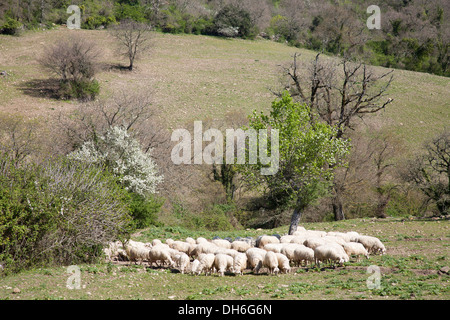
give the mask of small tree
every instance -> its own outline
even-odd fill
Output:
[[[150,153],[144,153],[138,141],[132,138],[128,133],[126,129],[116,126],[109,129],[104,136],[100,136],[97,141],[89,141],[84,143],[80,149],[69,154],[69,158],[80,160],[85,162],[106,165],[114,174],[118,176],[125,189],[145,197],[156,192],[156,187],[163,180],[162,176],[158,176],[156,166],[150,157]]]
[[[345,140],[337,138],[337,130],[329,125],[313,120],[311,111],[306,105],[295,103],[288,93],[284,92],[281,98],[272,102],[272,109],[269,116],[262,114],[258,115],[255,111],[250,121],[250,127],[257,130],[270,128],[279,130],[279,171],[273,175],[260,175],[259,171],[263,165],[259,162],[255,165],[248,165],[240,167],[248,182],[255,186],[263,186],[282,208],[294,209],[288,234],[295,232],[304,210],[321,196],[326,194],[333,178],[334,168],[341,164],[344,158],[349,151],[349,143]]]
[[[147,24],[134,21],[130,20],[127,20],[122,22],[118,25],[112,28],[111,34],[117,39],[120,47],[120,54],[128,58],[129,60],[129,64],[128,68],[131,72],[133,69],[135,60],[138,56],[138,54],[146,50],[149,46],[150,34],[151,27]]]

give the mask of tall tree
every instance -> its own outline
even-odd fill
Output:
[[[285,92],[281,97],[272,103],[272,109],[268,115],[254,113],[250,120],[249,127],[256,130],[265,129],[277,129],[279,136],[279,169],[274,175],[260,175],[259,170],[264,167],[259,158],[257,164],[240,166],[242,173],[248,182],[255,187],[263,187],[265,192],[277,198],[281,207],[294,210],[291,219],[289,234],[295,232],[304,210],[321,196],[327,193],[336,167],[342,164],[349,150],[349,144],[347,140],[337,138],[337,130],[325,123],[316,121],[311,117],[312,113],[309,107],[304,104],[295,103],[289,93]],[[267,142],[271,147],[267,149],[274,151],[271,144]],[[258,141],[259,145],[266,142]]]
[[[288,80],[284,88],[290,91],[292,96],[298,101],[306,104],[324,123],[337,128],[336,138],[345,140],[347,130],[354,130],[356,121],[369,114],[378,113],[394,100],[386,97],[387,91],[393,80],[393,71],[377,74],[368,66],[360,62],[356,63],[347,58],[343,58],[339,63],[322,60],[320,52],[307,67],[301,66],[297,60],[299,55],[294,53],[292,65],[283,68],[283,73]],[[336,221],[345,219],[341,195],[343,189],[334,184],[334,193],[332,204]],[[282,94],[275,92],[278,97]]]

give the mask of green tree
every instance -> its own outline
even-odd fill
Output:
[[[294,102],[289,93],[284,92],[280,98],[274,101],[269,115],[259,114],[254,111],[249,124],[250,128],[257,130],[270,128],[279,130],[279,169],[274,175],[260,175],[259,170],[263,167],[258,158],[258,164],[240,166],[242,172],[248,182],[254,187],[262,186],[271,198],[275,200],[280,208],[293,210],[289,232],[290,235],[296,230],[302,214],[305,209],[319,198],[327,193],[331,184],[335,168],[343,164],[344,157],[348,154],[350,146],[347,140],[337,138],[337,129],[327,124],[314,120],[311,111],[306,105]],[[268,150],[272,150],[268,142]]]

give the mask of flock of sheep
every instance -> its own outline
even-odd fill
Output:
[[[121,242],[112,242],[104,251],[110,261],[116,260],[129,261],[136,263],[146,262],[151,266],[155,263],[159,266],[168,263],[170,267],[177,268],[182,273],[189,272],[197,275],[217,273],[221,276],[226,272],[242,275],[245,269],[251,269],[255,274],[259,272],[261,268],[266,268],[268,274],[289,273],[292,265],[300,266],[314,263],[320,267],[320,263],[330,262],[342,264],[349,261],[353,255],[359,260],[361,255],[369,259],[369,254],[385,254],[386,248],[377,237],[362,235],[356,232],[331,232],[308,230],[300,226],[293,235],[267,235],[261,236],[256,239],[250,238],[223,239],[217,238],[210,240],[200,237],[195,240],[189,237],[184,241],[175,241],[169,238],[163,243],[156,238],[150,243],[144,243],[130,240],[122,246]]]

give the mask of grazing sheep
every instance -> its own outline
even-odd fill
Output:
[[[283,246],[283,244],[279,243],[268,243],[262,248],[267,251],[271,251],[277,253],[281,253],[281,250]]]
[[[347,242],[342,238],[337,236],[325,236],[321,238],[319,238],[331,243],[336,243],[342,246]]]
[[[188,254],[186,255],[190,255],[195,246],[187,242],[179,241],[173,241],[169,246],[173,249]]]
[[[209,254],[201,254],[198,259],[199,259],[199,266],[197,269],[197,274],[200,274],[201,272],[205,272],[205,275],[211,274],[213,272],[215,260],[215,255],[211,253],[207,253]]]
[[[357,238],[361,235],[359,233],[354,231],[352,231],[344,233],[347,235],[350,242],[357,242]]]
[[[276,274],[279,272],[278,263],[278,259],[275,253],[271,251],[267,251],[265,255],[262,264],[262,266],[268,268],[270,274]]]
[[[195,239],[194,239],[191,237],[187,237],[185,240],[186,242],[190,244],[195,245],[197,244]]]
[[[244,241],[236,241],[236,240],[231,243],[231,249],[233,249],[243,253],[247,251],[247,250],[251,248],[251,246],[248,242]]]
[[[294,236],[294,238],[289,242],[292,243],[299,244],[303,245],[304,243],[308,238],[303,236]]]
[[[293,260],[294,258],[294,252],[296,248],[300,247],[304,247],[304,246],[299,244],[293,243],[285,243],[282,248],[281,251],[281,253],[285,255],[289,260]]]
[[[353,242],[348,242],[343,245],[344,250],[345,250],[349,257],[352,255],[356,255],[357,257],[357,261],[359,261],[360,255],[362,255],[369,259],[369,253],[361,243]]]
[[[345,262],[349,262],[349,258],[342,246],[335,244],[327,244],[325,245],[319,246],[314,249],[314,255],[316,264],[320,267],[320,262],[324,262],[329,261],[334,264],[337,261],[341,266]]]
[[[221,247],[227,249],[231,249],[231,244],[228,240],[220,239],[214,239],[213,241],[212,239],[212,244],[213,242],[216,246]]]
[[[192,250],[191,255],[192,256],[198,257],[200,254],[205,253],[213,253],[219,249],[219,247],[214,244],[210,242],[201,242],[200,244],[196,244],[198,245]]]
[[[246,253],[249,267],[252,268],[254,273],[258,273],[262,265],[262,262],[266,253],[267,252],[263,249],[257,248],[254,247],[247,250]]]
[[[290,269],[290,264],[289,260],[284,254],[280,253],[275,253],[278,261],[278,267],[281,272],[286,273],[286,274],[290,272],[291,268]]]
[[[151,244],[153,245],[151,246],[155,246],[161,244],[162,244],[161,240],[157,239],[153,239],[155,240],[152,240]]]
[[[242,275],[244,270],[247,268],[247,255],[244,253],[240,253],[234,257],[234,267],[233,265],[234,271],[237,275],[238,274]]]
[[[293,239],[297,236],[291,235],[283,235],[282,237],[281,235],[280,242],[281,243],[290,243],[292,239]]]
[[[304,246],[298,246],[294,251],[294,257],[293,262],[297,264],[299,266],[303,264],[303,261],[307,266],[308,262],[314,262],[314,250],[308,247]]]
[[[256,240],[256,246],[260,248],[264,248],[265,245],[271,243],[280,243],[280,241],[277,237],[273,236],[270,236],[264,235],[260,237]]]
[[[148,253],[148,259],[150,266],[155,262],[158,264],[157,262],[160,261],[163,263],[167,261],[168,261],[170,266],[174,267],[174,262],[171,257],[171,251],[161,246],[154,246]]]
[[[188,255],[186,253],[180,252],[180,253],[176,255],[174,260],[176,265],[179,269],[182,274],[189,269],[190,263],[190,259]]]
[[[195,259],[191,264],[191,268],[190,272],[194,274],[196,274],[198,271],[200,265],[200,261],[197,259]]]
[[[321,238],[308,238],[310,239],[306,239],[303,244],[307,247],[308,247],[314,250],[316,247],[330,243]]]
[[[198,237],[196,240],[197,245],[198,244],[208,242],[208,240],[202,237]]]
[[[125,250],[129,260],[136,264],[139,260],[141,265],[144,260],[147,260],[148,256],[149,248],[145,246],[145,244],[141,242],[137,242],[132,240],[129,240],[126,244],[125,246]]]
[[[233,266],[234,262],[232,257],[228,255],[220,253],[216,255],[215,256],[214,265],[216,269],[220,276],[223,276],[225,271],[229,271],[233,272]]]
[[[357,238],[357,242],[361,243],[366,249],[369,253],[374,254],[380,253],[382,255],[386,253],[386,249],[382,242],[377,238],[376,237],[368,236],[360,236],[358,237]]]

